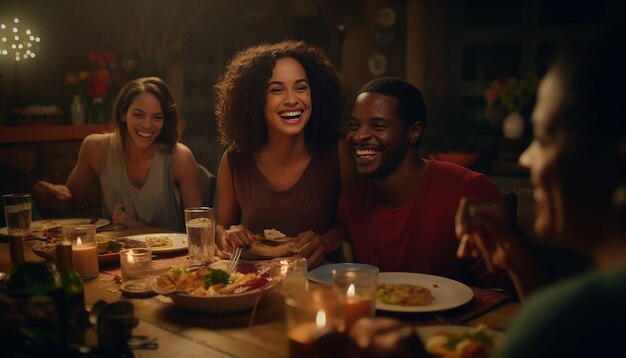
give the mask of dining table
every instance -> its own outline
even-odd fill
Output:
[[[119,280],[119,260],[100,263],[100,272],[98,276],[84,281],[85,303],[88,310],[97,302],[102,300],[108,303],[124,300],[132,303],[139,323],[132,331],[133,336],[145,336],[158,344],[132,351],[136,357],[188,357],[195,356],[218,357],[288,357],[288,341],[286,332],[284,300],[278,290],[271,289],[264,292],[255,308],[239,312],[223,313],[210,313],[193,311],[177,307],[169,297],[155,294],[139,297],[129,296],[122,292]],[[392,317],[414,326],[441,325],[465,325],[472,326],[483,324],[495,331],[504,331],[520,307],[519,303],[500,294],[496,300],[488,299],[484,302],[477,302],[477,297],[493,297],[485,290],[473,288],[475,292],[474,299],[461,307],[438,313],[401,313],[377,311],[376,315]],[[126,237],[134,235],[171,232],[160,228],[148,226],[140,226],[106,231],[99,234],[115,237]],[[184,264],[188,259],[186,250],[153,257],[153,264],[162,268],[167,265]],[[0,271],[9,273],[11,265],[8,240],[0,238]],[[35,253],[30,246],[37,239],[25,240],[24,253],[26,262],[42,262],[47,260]],[[97,334],[92,330],[87,332],[86,342],[97,345]],[[312,286],[321,284],[310,282]]]

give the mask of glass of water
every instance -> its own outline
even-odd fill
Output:
[[[207,207],[193,207],[184,209],[185,215],[186,229],[188,240],[188,247],[190,260],[195,264],[208,262],[212,260],[215,244],[215,222],[214,209]]]
[[[3,195],[3,199],[5,218],[8,234],[10,236],[22,237],[30,234],[30,229],[32,217],[32,213],[31,194],[27,193],[19,193],[15,194],[9,194]]]

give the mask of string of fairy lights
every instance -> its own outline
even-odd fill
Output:
[[[0,56],[12,57],[17,62],[25,60],[34,59],[39,48],[40,38],[33,33],[29,28],[23,28],[18,18],[14,18],[12,23],[0,23]]]

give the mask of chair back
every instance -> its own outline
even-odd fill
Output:
[[[216,188],[216,178],[207,168],[200,164],[197,164],[197,171],[198,183],[202,198],[202,202],[203,206],[213,207],[214,203]]]

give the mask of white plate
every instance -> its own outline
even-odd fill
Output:
[[[177,233],[153,233],[149,234],[143,234],[139,235],[125,236],[126,238],[139,241],[145,241],[146,237],[159,236],[168,236],[172,241],[172,246],[168,247],[161,247],[151,248],[151,251],[156,254],[170,253],[173,252],[183,251],[188,249],[187,238],[187,234]]]
[[[475,328],[471,326],[447,325],[437,325],[435,326],[429,326],[417,327],[416,330],[421,341],[422,341],[425,346],[427,341],[432,335],[441,332],[456,334],[462,334],[469,331],[471,331]],[[504,333],[492,330],[487,328],[487,334],[493,337],[494,345],[494,350],[496,350],[502,346],[505,337]]]
[[[53,222],[57,224],[55,227],[64,225],[77,224],[88,224],[91,219],[89,218],[61,218],[57,219],[49,219],[33,221],[31,223],[31,231],[42,231],[42,224],[48,222]],[[110,222],[108,219],[100,218],[94,225],[98,228],[108,225]],[[8,231],[7,227],[2,227],[4,228],[0,228],[0,235],[4,236],[8,236]]]
[[[349,268],[361,268],[374,269],[378,270],[379,269],[375,266],[367,264],[353,263],[338,263],[336,264],[323,265],[316,268],[308,273],[308,279],[315,282],[325,284],[332,285],[333,283],[332,270],[336,269]]]
[[[376,305],[376,309],[385,311],[404,312],[433,312],[445,310],[458,307],[470,301],[473,297],[473,292],[470,287],[459,282],[446,278],[438,276],[422,274],[401,272],[384,272],[378,274],[378,284],[405,284],[420,285],[425,287],[430,290],[434,299],[432,304],[421,306],[405,306],[385,304],[377,300]]]

